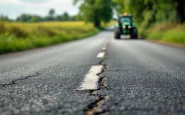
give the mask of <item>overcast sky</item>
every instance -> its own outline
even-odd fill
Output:
[[[78,13],[78,8],[77,6],[73,6],[73,0],[0,0],[0,15],[5,15],[9,17],[14,19],[19,15],[23,13],[35,14],[43,16],[46,16],[48,13],[49,9],[54,8],[56,12],[56,14],[61,14],[66,11],[67,12],[71,15],[74,15]]]

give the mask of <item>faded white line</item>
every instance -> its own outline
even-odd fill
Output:
[[[97,58],[103,58],[105,56],[105,52],[100,52],[97,56]]]
[[[98,65],[96,66],[91,66],[93,67],[89,70],[88,74],[85,75],[85,77],[84,81],[83,81],[81,86],[80,86],[79,90],[94,90],[98,89],[98,85],[99,77],[97,74],[101,73],[103,68],[103,66],[102,65]]]

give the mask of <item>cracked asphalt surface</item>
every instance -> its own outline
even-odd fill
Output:
[[[89,91],[77,91],[85,76],[91,67],[100,63],[107,66],[105,71],[100,74],[104,77],[106,88],[101,90],[96,91],[99,95],[109,97],[102,104],[100,109],[106,114],[115,115],[115,114],[122,115],[185,115],[185,49],[178,48],[154,43],[143,40],[134,40],[125,38],[118,40],[113,39],[113,33],[112,29],[107,29],[99,34],[83,40],[75,41],[58,45],[16,53],[12,53],[0,56],[0,113],[4,115],[51,115],[49,114],[58,115],[83,115],[89,104],[93,103],[97,100],[96,96],[91,95]],[[97,54],[102,51],[102,48],[107,40],[109,40],[106,51],[106,56],[103,60],[96,58]]]

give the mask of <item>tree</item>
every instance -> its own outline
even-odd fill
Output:
[[[183,23],[184,21],[185,23],[185,10],[184,12],[185,8],[184,10],[185,2],[184,0],[174,0],[175,10],[176,14],[176,18],[177,22]]]
[[[21,14],[21,15],[17,17],[16,21],[23,22],[39,22],[43,20],[42,17],[35,15],[25,14]]]
[[[69,19],[69,14],[66,12],[64,12],[62,16],[64,21],[68,21]]]
[[[5,16],[1,15],[0,17],[0,21],[13,21],[9,19],[8,16]]]
[[[54,9],[50,9],[49,12],[49,16],[52,17],[55,15],[55,10]]]
[[[70,16],[70,21],[76,21],[76,19],[77,21],[76,16]]]
[[[154,23],[159,22],[166,21],[174,19],[175,15],[174,5],[173,0],[138,0],[112,0],[117,4],[116,9],[118,13],[123,14],[124,12],[128,12],[128,13],[133,15],[137,17],[136,19],[136,23],[137,21],[139,25],[145,28],[149,27],[150,26]]]
[[[101,27],[101,21],[106,22],[110,21],[111,20],[113,15],[112,6],[112,0],[83,0],[83,2],[80,7],[80,11],[79,14],[82,18],[83,16],[84,21],[89,22],[93,22],[94,26],[97,27]],[[74,0],[74,4],[75,4],[79,1],[81,0]]]
[[[22,15],[18,16],[16,20],[22,22],[29,22],[32,16],[28,14],[20,14]]]
[[[63,19],[63,17],[59,15],[55,17],[55,20],[58,21],[62,21]]]
[[[45,18],[44,16],[44,21],[53,21],[54,19],[54,18],[50,16],[46,16]]]
[[[42,21],[41,17],[37,16],[32,16],[30,20],[30,22],[38,22]]]

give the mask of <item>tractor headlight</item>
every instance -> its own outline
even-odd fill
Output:
[[[123,29],[126,29],[126,26],[123,26]]]
[[[129,29],[131,29],[131,26],[128,26]]]

